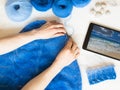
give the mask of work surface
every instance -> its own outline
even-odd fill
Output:
[[[96,1],[100,1],[98,0],[92,0],[90,4],[87,6],[83,8],[76,8],[74,7],[72,14],[68,21],[69,25],[73,27],[74,28],[74,32],[72,35],[73,38],[76,42],[81,50],[81,53],[78,59],[79,64],[81,69],[82,78],[83,82],[83,90],[120,90],[120,85],[119,87],[120,81],[120,61],[119,61],[112,59],[99,55],[83,50],[82,47],[83,42],[88,28],[90,22],[93,22],[101,24],[109,27],[114,28],[117,30],[120,30],[120,5],[114,7],[110,6],[106,7],[111,11],[111,14],[107,15],[97,16],[97,17],[91,14],[90,13],[90,8],[94,7]],[[26,21],[22,22],[14,22],[9,19],[6,14],[4,6],[6,1],[7,0],[0,0],[0,37],[4,37],[10,35],[16,34],[16,33],[20,32],[21,29],[25,26],[32,21],[34,21],[40,19],[40,20],[43,19],[50,21],[51,20],[59,20],[63,22],[64,21],[68,19],[60,19],[53,14],[52,10],[50,10],[46,12],[40,12],[36,11],[33,7],[33,11],[32,14]],[[114,80],[107,80],[94,85],[89,85],[88,78],[87,79],[86,69],[89,67],[94,67],[99,65],[103,65],[107,63],[112,63],[115,65],[115,69],[117,76],[118,77]],[[69,33],[69,30],[68,31]]]

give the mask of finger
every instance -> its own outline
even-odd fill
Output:
[[[74,55],[75,55],[80,52],[79,48],[77,47],[78,48],[74,51]]]
[[[78,52],[75,57],[76,58],[78,58],[80,56],[80,52]]]
[[[51,20],[53,21],[50,21],[50,23],[57,24],[63,24],[55,20]]]
[[[56,28],[63,27],[65,26],[61,23],[58,23],[58,22],[54,20],[55,21],[50,21],[45,24],[49,24],[46,26],[49,26],[49,28]]]
[[[50,28],[57,28],[64,27],[64,25],[60,23],[49,23]]]
[[[50,21],[50,23],[59,23],[55,20],[51,20],[53,21]]]
[[[78,48],[76,43],[73,41],[72,49],[73,51],[77,49]]]
[[[52,25],[53,24],[60,24],[55,20],[51,20],[53,21],[48,21],[47,23]]]
[[[73,44],[72,38],[69,38],[68,43],[67,41],[66,47],[71,48]]]
[[[63,28],[53,28],[55,29],[51,29],[53,33],[66,33],[65,29]]]
[[[53,24],[49,27],[52,28],[64,28],[64,25],[62,24]]]
[[[57,37],[65,35],[64,33],[60,33],[53,35],[53,37]]]

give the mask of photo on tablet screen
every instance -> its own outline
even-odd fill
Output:
[[[107,56],[120,60],[120,32],[115,30],[111,29],[98,25],[91,23],[89,27],[89,28],[84,44],[83,48],[88,50],[91,51]]]

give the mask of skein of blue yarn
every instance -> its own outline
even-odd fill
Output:
[[[84,7],[89,4],[91,0],[72,0],[74,6],[77,7]]]
[[[53,2],[53,0],[30,0],[31,4],[33,5],[36,10],[41,11],[45,11],[49,10],[52,6]]]
[[[12,20],[18,22],[26,20],[31,14],[32,12],[32,7],[31,3],[27,0],[7,0],[5,8],[6,10],[7,16]]]
[[[72,0],[54,0],[54,2],[52,8],[54,14],[59,17],[64,18],[70,15],[72,11],[73,7],[73,5],[71,1]]]

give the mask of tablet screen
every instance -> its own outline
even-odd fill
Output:
[[[109,28],[107,27],[106,27],[92,23],[90,23],[90,26],[89,26],[87,34],[83,45],[83,49],[85,49],[99,54],[110,57],[115,59],[120,60],[120,32]]]

